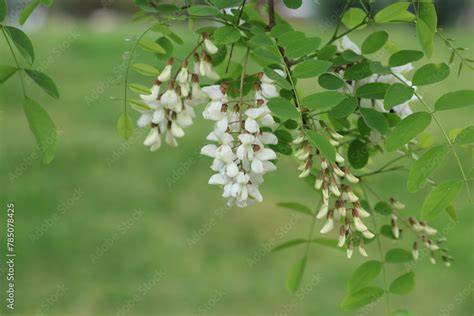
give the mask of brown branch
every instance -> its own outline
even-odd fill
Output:
[[[271,31],[272,29],[275,25],[275,13],[274,4],[274,0],[268,0],[268,16],[269,20],[268,24],[266,28],[267,31]]]

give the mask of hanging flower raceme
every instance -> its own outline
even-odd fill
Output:
[[[358,244],[358,249],[361,255],[367,256],[363,241],[364,238],[369,239],[373,238],[374,234],[367,228],[361,219],[371,215],[361,207],[359,199],[352,189],[351,184],[358,183],[359,179],[352,174],[347,166],[344,165],[345,161],[343,157],[336,151],[336,158],[334,163],[331,163],[324,155],[311,145],[303,132],[293,142],[298,148],[295,153],[296,158],[303,162],[298,169],[301,171],[299,177],[306,177],[311,174],[311,170],[316,161],[319,161],[320,168],[315,180],[315,188],[322,193],[322,204],[316,216],[319,219],[325,219],[325,222],[319,233],[325,234],[330,232],[336,227],[338,227],[339,236],[337,245],[340,247],[346,246],[347,254],[348,259],[352,256],[354,243]],[[343,136],[326,126],[322,122],[318,122],[319,132],[325,135],[330,143],[337,148]]]
[[[203,113],[204,118],[215,122],[213,131],[209,135],[207,139],[216,143],[207,145],[202,148],[201,154],[211,157],[213,161],[211,168],[215,173],[209,180],[210,184],[222,186],[223,192],[223,197],[227,199],[229,206],[235,205],[239,207],[243,207],[264,200],[258,188],[263,182],[263,176],[268,172],[276,170],[276,166],[271,161],[276,159],[276,152],[265,146],[278,143],[277,137],[267,130],[276,124],[267,105],[268,98],[278,96],[278,92],[272,81],[261,74],[259,83],[254,86],[255,97],[250,106],[245,109],[248,103],[241,100],[235,101],[229,101],[227,93],[228,86],[225,82],[220,85],[209,86],[202,89],[208,96],[210,100]],[[263,126],[268,129],[262,130]]]
[[[150,147],[151,152],[159,149],[161,145],[161,135],[165,135],[165,142],[171,146],[178,146],[177,138],[183,138],[185,134],[184,129],[192,125],[195,114],[194,107],[206,101],[208,97],[201,89],[199,76],[204,76],[210,79],[218,79],[218,75],[214,70],[212,66],[212,60],[208,54],[213,54],[217,53],[218,49],[212,42],[207,33],[203,33],[203,38],[201,42],[202,50],[202,58],[200,58],[198,52],[194,53],[194,63],[193,70],[189,70],[189,64],[188,59],[184,59],[174,76],[173,69],[174,62],[173,58],[168,59],[164,67],[153,84],[150,90],[150,94],[141,94],[140,96],[143,106],[136,109],[142,114],[136,123],[141,128],[149,127],[150,131],[144,141],[144,145]],[[167,90],[161,91],[164,85]]]

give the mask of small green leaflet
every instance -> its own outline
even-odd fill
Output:
[[[306,60],[296,65],[293,71],[293,76],[297,78],[307,78],[316,77],[325,72],[330,68],[331,62],[326,61],[322,60]]]
[[[385,256],[385,261],[391,263],[402,263],[407,262],[412,260],[412,254],[411,252],[404,249],[398,248],[393,248],[388,251]]]
[[[18,22],[21,25],[23,25],[31,14],[36,8],[40,3],[40,0],[33,0],[33,1],[26,5],[20,13],[19,15]]]
[[[384,109],[389,110],[395,106],[403,103],[411,99],[415,90],[411,87],[400,83],[393,83],[387,90],[384,99]]]
[[[288,100],[281,97],[275,97],[277,98],[273,98],[268,102],[268,106],[271,111],[276,115],[282,117],[295,119],[299,119],[300,115],[300,114],[294,105],[289,101]]]
[[[369,158],[369,154],[367,146],[367,144],[363,142],[358,139],[355,139],[350,143],[347,154],[349,162],[354,169],[360,169],[364,167],[367,163]]]
[[[4,22],[2,21],[6,18],[8,9],[6,2],[6,0],[0,0],[0,22]]]
[[[130,84],[129,83],[128,88],[135,93],[140,94],[151,94],[151,89],[143,85],[139,84]]]
[[[392,67],[396,67],[420,60],[424,56],[423,52],[414,50],[401,50],[391,55],[389,59],[389,66]]]
[[[225,26],[220,28],[219,28],[214,31],[214,39],[216,43],[216,44],[221,45],[231,44],[237,42],[240,38],[240,33],[238,29],[232,26]]]
[[[455,139],[454,144],[458,145],[469,144],[474,143],[474,126],[468,126],[460,131],[458,135],[457,135]]]
[[[353,272],[348,284],[348,292],[353,293],[358,291],[367,286],[380,274],[382,267],[381,261],[371,260],[366,262],[361,265]]]
[[[449,152],[449,149],[447,145],[438,145],[430,149],[414,163],[410,170],[407,183],[407,188],[409,192],[414,193],[424,187],[426,180],[430,175],[441,163]]]
[[[21,30],[17,28],[9,26],[4,26],[4,28],[7,32],[18,50],[23,56],[27,61],[28,63],[32,64],[34,61],[34,49],[32,44],[30,40],[26,34]]]
[[[199,16],[216,16],[220,14],[219,10],[213,7],[204,5],[196,5],[189,8],[188,7],[188,12],[190,15]]]
[[[386,139],[386,147],[387,151],[394,151],[406,144],[426,129],[430,125],[431,121],[431,115],[426,112],[418,112],[410,115],[404,119],[399,122],[393,129]]]
[[[265,68],[264,73],[265,71],[266,76],[273,80],[281,87],[285,89],[291,90],[292,88],[291,84],[284,78],[272,69],[270,68]]]
[[[260,47],[256,49],[255,48],[254,52],[257,57],[268,63],[266,64],[270,64],[271,62],[279,64],[281,60],[281,58],[279,54],[274,51],[274,50],[262,47]]]
[[[448,77],[450,73],[450,69],[448,65],[444,63],[440,63],[436,64],[435,63],[431,63],[423,66],[418,69],[414,74],[412,80],[412,85],[417,86],[427,85],[439,82],[443,80]]]
[[[374,82],[372,83],[368,83],[359,87],[356,92],[356,96],[360,98],[369,99],[383,99],[387,90],[388,89],[390,85],[386,83]]]
[[[317,50],[321,42],[321,38],[317,37],[313,37],[311,38],[303,38],[293,41],[291,46],[287,47],[285,51],[286,55],[290,58],[295,59],[295,58],[299,58]]]
[[[287,273],[286,278],[286,286],[287,290],[291,293],[295,293],[299,287],[303,276],[306,264],[306,257],[302,257],[304,258],[299,259],[290,269]]]
[[[347,80],[359,80],[363,79],[372,75],[373,73],[368,62],[364,61],[365,62],[357,63],[355,64],[347,68],[347,69],[344,73],[344,79]]]
[[[337,51],[337,47],[335,45],[329,44],[320,49],[318,53],[318,60],[329,60],[334,56]]]
[[[397,20],[399,16],[403,16],[410,4],[410,2],[395,2],[376,13],[374,19],[376,23],[384,23],[389,22],[395,20]]]
[[[39,148],[42,154],[44,163],[47,164],[51,162],[55,157],[57,142],[57,131],[55,126],[48,113],[36,102],[28,97],[25,97],[24,109],[30,128],[35,136]]]
[[[416,24],[416,29],[419,42],[428,57],[431,57],[433,48],[433,37],[437,30],[437,15],[436,10],[432,1],[420,1],[418,4],[418,14]]]
[[[417,19],[416,24],[416,32],[420,45],[428,58],[432,57],[433,47],[433,34],[427,24],[421,19]]]
[[[415,286],[415,275],[413,271],[411,271],[399,277],[393,281],[390,285],[390,292],[396,294],[403,295],[401,294],[406,294],[412,290]]]
[[[384,31],[376,31],[367,37],[364,41],[362,45],[361,50],[363,54],[370,54],[374,53],[384,46],[388,39],[388,33]]]
[[[354,7],[350,7],[344,14],[342,18],[342,23],[349,29],[351,29],[359,25],[363,22],[367,15],[361,8]]]
[[[28,69],[24,69],[25,71],[31,79],[37,83],[43,90],[51,96],[56,99],[59,99],[59,92],[54,82],[50,77],[43,73],[39,71]]]
[[[324,155],[326,159],[328,159],[331,163],[335,163],[336,153],[335,149],[329,142],[325,137],[315,131],[307,131],[306,134],[311,143]]]
[[[406,309],[398,309],[394,311],[391,314],[391,316],[412,316],[412,314]]]
[[[154,41],[147,39],[142,39],[141,41],[140,39],[139,45],[145,50],[156,53],[162,54],[166,54],[166,50],[160,45]]]
[[[461,108],[474,105],[474,90],[460,90],[451,92],[445,94],[438,99],[435,104],[435,110],[438,111],[448,110]]]
[[[462,180],[448,180],[440,184],[431,191],[426,198],[423,204],[421,212],[421,217],[425,220],[432,220],[436,218],[442,211],[452,203],[459,193],[462,187]]]
[[[275,247],[271,250],[271,252],[275,252],[289,248],[295,246],[308,243],[306,239],[294,239],[285,242]]]
[[[217,7],[220,9],[222,9],[236,7],[240,6],[243,0],[212,0],[211,2]]]
[[[326,238],[315,238],[309,241],[310,243],[319,245],[337,250],[341,251],[345,250],[337,246],[337,240]],[[307,239],[294,239],[283,243],[275,247],[271,250],[271,252],[275,252],[303,244],[309,243]]]
[[[353,113],[356,108],[358,104],[358,102],[357,98],[353,97],[347,97],[340,102],[334,107],[330,110],[329,114],[334,117],[337,118],[344,118],[348,116],[352,113]]]
[[[17,71],[17,68],[15,67],[10,66],[6,65],[0,65],[0,84],[4,83],[7,80]]]
[[[293,31],[293,29],[290,25],[285,22],[282,21],[278,21],[277,23],[272,29],[269,35],[275,38],[278,38],[284,34]]]
[[[133,134],[134,126],[133,128],[133,123],[131,119],[128,114],[124,112],[125,113],[122,113],[118,119],[117,124],[117,131],[122,138],[127,139]]]
[[[347,294],[343,300],[341,304],[341,308],[346,311],[355,310],[367,305],[378,300],[384,294],[384,290],[378,287],[365,287],[356,292]]]
[[[322,91],[324,92],[319,92],[308,96],[304,98],[301,102],[302,106],[310,110],[325,111],[330,109],[337,105],[347,97],[343,94],[336,91]]]
[[[447,208],[446,206],[446,211],[454,223],[457,223],[458,219],[457,213],[455,208],[451,205],[450,204]]]
[[[324,73],[319,76],[318,81],[319,84],[322,88],[330,90],[337,90],[343,87],[345,83],[339,76],[335,75],[332,73]]]
[[[283,0],[285,6],[291,9],[298,9],[302,4],[302,0]]]
[[[367,126],[371,128],[376,130],[382,134],[386,134],[388,131],[389,126],[386,117],[380,112],[374,109],[370,108],[361,108],[360,111],[365,122]]]
[[[147,104],[140,100],[135,100],[131,99],[133,100],[128,100],[129,105],[134,109],[141,112],[143,111],[150,110],[150,108]]]
[[[131,68],[137,72],[141,74],[146,76],[155,77],[159,75],[160,73],[160,71],[154,67],[150,65],[141,63],[137,63],[132,65],[131,64]]]
[[[386,202],[382,201],[379,201],[374,207],[374,211],[382,215],[387,216],[391,214],[392,212],[392,208]]]
[[[311,210],[311,209],[300,203],[294,202],[280,202],[282,203],[278,203],[277,206],[289,209],[308,215],[313,215],[313,213]]]

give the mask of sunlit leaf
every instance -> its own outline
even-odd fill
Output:
[[[32,64],[34,60],[35,55],[34,54],[34,49],[32,44],[30,40],[26,34],[21,30],[17,28],[9,26],[4,26],[4,28],[7,32],[18,50],[29,63]]]
[[[347,97],[343,94],[336,91],[322,91],[324,92],[319,92],[308,96],[304,98],[301,102],[303,107],[312,110],[325,111],[330,109],[337,105]]]
[[[420,60],[424,56],[423,52],[414,50],[401,50],[391,55],[389,59],[389,66],[392,67],[396,67]]]
[[[370,54],[374,53],[384,46],[388,39],[388,33],[384,31],[376,31],[368,36],[364,41],[361,47],[362,53],[365,54]]]
[[[407,188],[409,192],[414,193],[421,189],[426,182],[426,180],[431,174],[441,163],[449,152],[449,149],[447,145],[438,145],[430,149],[417,160],[413,165],[410,170],[409,175],[407,182]]]
[[[382,267],[381,261],[371,260],[366,262],[361,265],[353,272],[348,284],[348,292],[352,293],[356,292],[367,286],[380,274]]]
[[[387,90],[384,99],[384,108],[389,111],[393,106],[399,105],[411,99],[414,92],[413,88],[400,83],[393,83]]]
[[[23,25],[26,21],[28,18],[40,3],[40,0],[33,0],[23,8],[19,15],[18,19],[18,23],[21,25]]]
[[[410,115],[404,119],[399,122],[389,134],[386,140],[386,147],[387,151],[394,151],[399,148],[406,144],[413,139],[422,132],[430,125],[431,121],[431,115],[426,112],[418,112]]]
[[[436,218],[444,209],[450,205],[458,195],[461,190],[462,186],[462,181],[458,180],[449,180],[441,183],[437,186],[429,193],[424,202],[421,211],[421,215],[424,220],[432,220]]]
[[[412,290],[415,286],[415,275],[413,271],[411,271],[399,277],[393,281],[390,285],[390,292],[396,294],[403,295],[401,294],[406,294]]]
[[[412,85],[418,86],[427,85],[439,82],[443,80],[448,77],[450,73],[450,69],[448,65],[444,63],[440,63],[436,64],[435,63],[431,63],[423,66],[418,69],[414,74],[412,80]]]
[[[385,256],[385,261],[391,263],[402,263],[410,261],[413,259],[412,254],[410,251],[404,249],[398,248],[393,248],[388,251]]]
[[[240,33],[238,29],[232,26],[225,26],[215,30],[214,35],[214,39],[216,43],[216,44],[221,45],[229,44],[237,42],[240,38]]]
[[[468,126],[460,131],[456,137],[454,143],[458,145],[474,143],[474,126]]]
[[[298,111],[294,105],[289,101],[288,100],[281,97],[275,97],[277,98],[273,98],[268,102],[268,106],[271,111],[276,115],[282,117],[289,118],[298,119],[300,115]]]
[[[159,75],[160,73],[160,71],[154,67],[150,65],[141,63],[137,63],[132,65],[131,64],[131,68],[137,72],[141,74],[146,76],[155,77]]]
[[[310,130],[312,131],[307,131],[306,134],[311,143],[328,159],[331,163],[335,162],[336,153],[335,149],[329,142],[326,138],[317,132]]]
[[[459,90],[457,91],[449,92],[440,97],[435,103],[435,110],[438,111],[448,110],[460,108],[474,105],[474,90]]]
[[[307,60],[302,62],[295,66],[293,73],[294,77],[299,78],[307,78],[316,77],[325,72],[330,68],[331,64],[330,62],[321,60]]]
[[[341,308],[346,311],[355,310],[359,308],[367,305],[376,301],[383,296],[384,292],[382,288],[376,287],[365,287],[356,292],[347,294],[343,300],[341,304]]]
[[[408,8],[410,4],[410,2],[396,2],[394,3],[383,8],[383,9],[376,13],[374,19],[376,23],[384,23],[389,22],[395,20],[397,20],[399,16],[404,14]]]
[[[389,128],[387,119],[386,118],[382,113],[374,109],[370,108],[361,108],[360,111],[366,125],[378,131],[382,134],[386,134]]]

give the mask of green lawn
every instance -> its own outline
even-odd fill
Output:
[[[349,262],[342,253],[316,246],[312,247],[301,294],[292,297],[285,291],[284,280],[286,271],[303,252],[297,248],[269,255],[267,249],[291,238],[307,236],[309,220],[277,207],[276,202],[296,201],[313,206],[319,197],[304,181],[298,180],[294,160],[283,157],[278,163],[279,171],[269,174],[263,187],[264,203],[245,209],[227,209],[218,188],[207,185],[210,160],[197,154],[212,125],[198,118],[177,149],[165,147],[152,154],[142,145],[143,133],[126,143],[116,135],[115,124],[124,104],[109,97],[123,97],[122,56],[132,43],[123,40],[139,33],[140,28],[125,22],[111,33],[99,33],[84,25],[52,23],[40,32],[31,35],[36,49],[37,60],[56,81],[62,98],[55,102],[31,84],[29,92],[47,108],[61,132],[56,159],[49,165],[42,164],[21,108],[19,82],[16,76],[0,87],[1,113],[1,202],[13,201],[16,205],[17,291],[16,315],[122,315],[328,315],[347,315],[339,309],[350,274],[362,261],[358,255]],[[429,264],[425,258],[415,268],[418,286],[409,296],[391,296],[393,307],[407,307],[416,315],[460,315],[471,315],[474,308],[473,295],[474,259],[472,248],[474,215],[464,192],[458,202],[459,222],[453,230],[448,216],[443,216],[435,223],[440,230],[447,226],[448,246],[456,260],[452,268]],[[416,195],[409,194],[405,187],[406,173],[399,172],[374,177],[371,181],[386,197],[395,196],[409,205],[405,213],[418,215],[426,190]],[[453,73],[447,82],[419,90],[429,104],[446,91],[473,87],[473,75],[466,70],[459,79]],[[473,110],[461,110],[439,117],[448,128],[473,124]],[[413,32],[402,29],[392,29],[392,40],[402,48],[417,47]],[[436,172],[438,180],[460,176],[452,161]],[[463,46],[474,47],[468,29],[450,32]],[[459,149],[466,171],[472,168],[471,149]],[[446,59],[448,52],[438,41],[434,60]],[[379,315],[386,310],[382,301],[368,309],[369,315]],[[0,49],[1,63],[12,63],[2,39]],[[310,94],[317,80],[309,80],[302,83],[302,94]],[[388,270],[391,279],[405,270],[397,265]],[[154,58],[142,51],[138,58],[155,64]],[[376,247],[371,244],[368,248],[370,258],[378,258]],[[436,143],[443,142],[439,131],[433,126]],[[5,264],[0,263],[3,286]],[[133,73],[134,81],[148,82]],[[4,234],[2,228],[0,240],[4,251]],[[1,223],[5,223],[5,212],[1,211]],[[372,170],[377,166],[372,162],[367,170]],[[362,33],[354,37],[360,43]],[[392,245],[387,241],[383,246],[387,249]],[[318,33],[316,26],[300,26],[314,29]],[[4,302],[5,291],[0,296]]]

